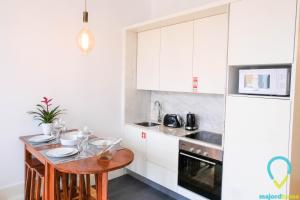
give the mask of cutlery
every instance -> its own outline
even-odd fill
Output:
[[[102,150],[101,152],[96,155],[96,156],[100,158],[103,154],[104,153],[108,151],[114,147],[114,146],[118,144],[123,140],[121,138],[117,140],[107,147]]]

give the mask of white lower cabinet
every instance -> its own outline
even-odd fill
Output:
[[[179,140],[178,138],[162,134],[155,132],[148,132],[147,137],[147,144],[146,149],[147,161],[155,164],[165,168],[176,173],[177,173],[178,169],[178,158],[179,144]]]
[[[127,168],[136,173],[141,175],[145,175],[146,173],[146,141],[143,137],[143,130],[132,126],[129,125],[125,126],[125,136],[123,142],[124,146],[125,146],[134,152],[134,159],[133,161]]]
[[[274,194],[286,194],[287,190],[286,185],[279,189],[276,188],[268,174],[267,167],[269,160],[276,156],[281,156],[288,157],[289,136],[290,116],[290,100],[270,99],[259,98],[237,97],[229,96],[227,99],[226,112],[224,154],[223,169],[222,200],[233,200],[231,199],[248,200],[259,199],[259,195]],[[281,181],[285,177],[287,170],[285,163],[281,162],[277,162],[272,165],[271,170],[276,179]]]
[[[177,190],[177,182],[178,160],[178,153],[179,139],[175,137],[169,136],[155,132],[148,132],[147,137],[146,153],[147,157],[147,173],[146,177],[155,182],[167,188],[176,192]]]
[[[149,161],[147,161],[147,170],[146,177],[152,181],[171,190],[175,192],[177,192],[177,173],[169,170],[165,168],[153,163]]]
[[[178,160],[178,153],[179,139],[172,136],[168,136],[158,132],[145,129],[130,125],[127,125],[125,129],[124,145],[130,149],[134,152],[134,161],[126,168],[155,182],[177,193],[177,182]]]

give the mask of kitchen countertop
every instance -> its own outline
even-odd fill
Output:
[[[127,125],[135,126],[135,127],[146,130],[158,132],[162,134],[163,134],[179,138],[181,140],[182,140],[193,143],[209,147],[221,150],[223,150],[223,146],[221,146],[209,143],[199,140],[197,140],[185,137],[184,136],[200,131],[202,131],[203,130],[187,131],[184,127],[180,128],[170,128],[165,126],[161,124],[157,126],[147,127],[135,124],[136,123],[128,123]],[[153,122],[156,123],[158,122]]]

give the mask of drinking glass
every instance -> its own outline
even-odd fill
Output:
[[[61,120],[63,119],[57,119],[59,120],[55,120],[53,125],[54,129],[54,135],[56,139],[59,139],[60,137],[61,132],[62,132],[65,125],[65,123]]]
[[[66,122],[61,118],[59,118],[58,121],[59,125],[61,128],[61,132],[65,132],[67,130],[66,126]]]
[[[87,152],[86,153],[88,138],[90,137],[87,135],[79,135],[77,141],[77,148],[79,152],[79,157],[86,156]]]

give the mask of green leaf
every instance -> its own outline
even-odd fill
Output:
[[[53,109],[49,111],[42,105],[41,104],[37,104],[36,107],[37,107],[37,111],[30,111],[27,113],[34,116],[32,117],[36,120],[40,121],[42,123],[52,123],[59,115],[63,114],[64,110],[59,109],[60,107],[61,106],[57,106]]]
[[[29,114],[34,115],[41,116],[42,118],[43,114],[36,112],[32,111],[30,112],[29,113]]]
[[[39,104],[35,105],[43,110],[47,110],[46,109],[43,105]]]

